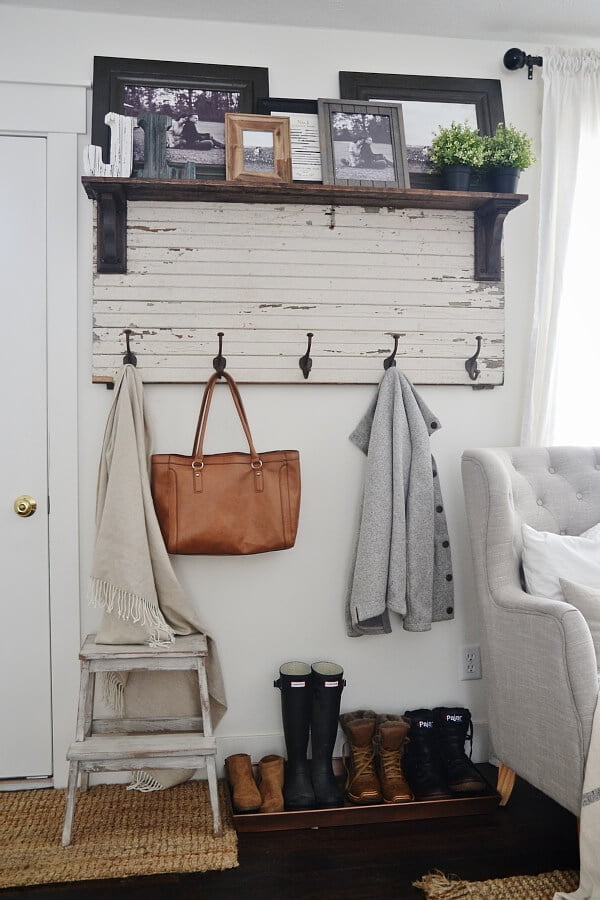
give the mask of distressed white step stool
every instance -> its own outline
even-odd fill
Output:
[[[207,653],[207,639],[203,634],[177,637],[174,643],[164,647],[150,647],[146,645],[104,645],[95,643],[95,635],[87,635],[79,654],[81,674],[76,736],[67,753],[69,772],[65,818],[62,839],[63,847],[70,844],[75,809],[77,782],[81,774],[81,791],[87,791],[90,772],[121,771],[149,768],[176,768],[195,769],[205,763],[213,818],[213,831],[217,836],[222,830],[218,796],[216,765],[216,742],[213,736],[205,664]],[[93,709],[96,672],[122,672],[134,670],[197,670],[202,716],[198,717],[176,717],[143,719],[121,718],[93,719]]]

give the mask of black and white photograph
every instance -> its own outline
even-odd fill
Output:
[[[224,118],[226,113],[239,111],[240,92],[197,90],[182,88],[158,87],[138,85],[125,85],[123,91],[123,111],[125,115],[138,116],[144,112],[167,115],[173,119],[167,131],[167,162],[172,164],[191,162],[202,165],[225,165],[225,133]],[[140,165],[144,158],[144,136],[141,128],[135,128],[134,133],[134,165]]]
[[[431,166],[429,154],[432,140],[439,128],[448,128],[454,122],[478,129],[477,112],[474,104],[410,101],[403,100],[402,104],[409,170],[413,173],[427,173],[431,171]],[[383,102],[374,99],[373,102]]]
[[[265,132],[243,129],[242,135],[244,158],[244,169],[247,171],[261,171],[274,172],[274,137],[272,132]]]
[[[94,57],[92,116],[92,144],[102,147],[104,161],[109,159],[110,132],[104,120],[108,112],[137,117],[147,114],[162,115],[171,119],[167,134],[166,163],[174,169],[188,171],[195,166],[195,177],[203,179],[224,179],[226,167],[225,156],[225,116],[230,113],[253,114],[258,98],[269,94],[268,68],[190,62],[104,57]],[[144,133],[139,127],[134,134],[134,172],[140,172],[144,163]]]
[[[325,183],[387,187],[408,187],[408,169],[402,119],[402,107],[398,104],[382,104],[359,101],[319,100],[319,118],[321,141],[323,176]]]
[[[337,179],[361,179],[388,181],[395,179],[395,166],[393,155],[390,116],[356,113],[331,112],[331,124],[333,139],[335,174]]]

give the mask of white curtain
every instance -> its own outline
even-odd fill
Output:
[[[580,444],[600,445],[600,421],[594,395],[600,356],[600,154],[600,53],[592,50],[554,50],[546,50],[543,59],[544,97],[543,101],[538,266],[528,382],[529,388],[521,438],[524,445]]]

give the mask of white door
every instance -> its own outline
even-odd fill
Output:
[[[48,549],[46,353],[46,139],[37,137],[0,136],[0,310],[1,318],[0,365],[0,412],[2,424],[0,447],[0,633],[3,639],[0,654],[0,779],[52,775],[52,739]],[[13,506],[20,496],[33,498],[38,508],[29,516],[28,499],[21,500],[20,515]]]

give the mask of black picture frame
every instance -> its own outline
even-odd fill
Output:
[[[387,105],[359,100],[349,101],[326,99],[318,99],[323,182],[327,184],[389,188],[409,187],[409,176],[401,108],[400,104]],[[364,144],[372,141],[376,151],[368,154],[374,161],[371,166],[363,159]],[[378,130],[382,137],[373,136]]]
[[[294,113],[318,114],[318,101],[315,99],[287,98],[280,98],[262,97],[257,100],[257,106],[256,113],[261,114],[268,115],[272,113],[283,113],[287,112]]]
[[[496,79],[445,77],[339,71],[340,96],[345,99],[360,99],[372,102],[391,100],[399,102],[416,101],[422,103],[460,104],[474,107],[477,127],[481,135],[492,135],[499,123],[505,123],[500,80]],[[412,150],[409,115],[405,108],[404,122],[406,135],[411,187],[419,188],[438,189],[442,186],[440,175],[416,170],[415,165],[411,162]],[[486,190],[485,181],[474,181],[474,189]]]
[[[104,121],[105,114],[110,111],[125,115],[124,94],[127,86],[157,88],[165,88],[213,91],[239,94],[239,102],[236,112],[255,113],[257,98],[269,95],[269,77],[268,68],[120,58],[112,57],[94,57],[92,112],[92,143],[102,147],[104,159],[108,161],[108,153],[110,132]],[[221,164],[196,164],[196,178],[210,180],[225,180],[225,161]]]

